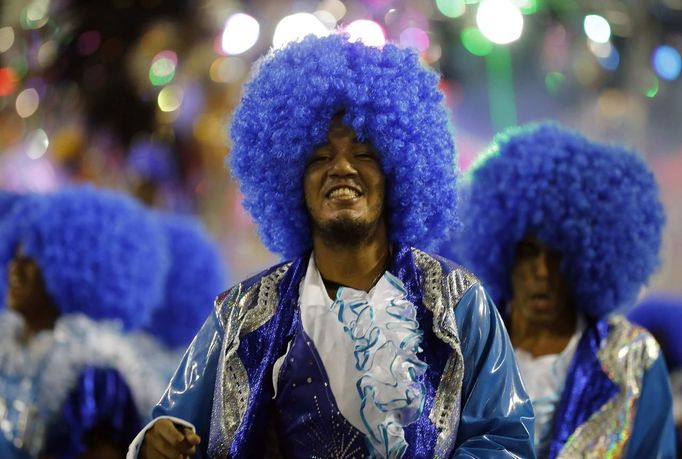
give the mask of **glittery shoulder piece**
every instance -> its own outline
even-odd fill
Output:
[[[247,410],[250,391],[246,369],[237,352],[240,342],[240,337],[257,329],[273,316],[279,300],[277,287],[291,265],[291,262],[278,267],[258,280],[250,288],[245,288],[243,283],[238,284],[218,297],[215,302],[215,312],[224,330],[223,346],[219,363],[219,373],[215,388],[211,430],[216,433],[214,442],[210,445],[212,456],[225,456],[230,446]]]
[[[433,315],[433,331],[436,336],[450,346],[453,351],[448,359],[436,393],[434,403],[429,418],[436,427],[439,433],[433,457],[449,457],[455,443],[461,411],[460,401],[464,369],[464,365],[454,313],[455,307],[469,288],[478,282],[477,278],[462,267],[456,266],[446,275],[441,264],[437,259],[418,249],[412,249],[415,262],[422,275],[422,300],[424,305]]]
[[[607,337],[603,342],[598,353],[598,358],[605,373],[620,389],[619,393],[605,404],[572,433],[558,457],[566,459],[571,458],[619,458],[625,456],[626,448],[631,435],[638,402],[641,392],[644,374],[659,357],[660,349],[656,341],[646,330],[631,323],[621,315],[613,315],[608,320],[610,329]]]

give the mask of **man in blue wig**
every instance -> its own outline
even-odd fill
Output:
[[[11,459],[37,457],[42,453],[50,425],[60,417],[70,392],[77,385],[79,376],[90,367],[109,368],[122,374],[133,391],[136,406],[141,410],[150,409],[163,391],[163,383],[152,378],[123,332],[141,326],[154,305],[159,302],[165,277],[166,255],[162,234],[146,210],[132,199],[113,192],[83,186],[66,189],[49,195],[32,195],[21,198],[0,225],[0,261],[8,266],[6,308],[0,315],[0,457]],[[105,393],[110,404],[116,404],[123,392],[112,390]],[[95,405],[86,403],[80,409],[91,412]]]
[[[536,417],[535,441],[538,457],[629,457],[673,457],[671,398],[666,369],[658,344],[648,332],[632,324],[616,311],[632,305],[642,287],[657,266],[664,217],[654,176],[640,158],[624,148],[596,143],[551,123],[503,133],[467,175],[466,200],[462,207],[463,225],[460,242],[463,259],[485,282],[497,304],[502,307],[523,380],[533,401]]]
[[[454,223],[455,181],[454,145],[436,75],[420,66],[416,53],[390,45],[378,49],[335,35],[322,38],[308,37],[262,59],[233,118],[230,163],[265,245],[289,260],[236,285],[217,298],[214,310],[190,346],[168,390],[153,413],[158,418],[132,443],[128,457],[167,458],[196,454],[201,457],[384,457],[532,457],[533,411],[519,377],[512,350],[499,314],[476,278],[462,268],[421,251],[435,245]]]

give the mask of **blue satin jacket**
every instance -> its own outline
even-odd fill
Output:
[[[672,412],[672,396],[665,363],[659,347],[655,340],[646,330],[631,323],[623,316],[613,315],[590,325],[583,333],[570,366],[559,406],[555,415],[549,458],[675,458],[674,427]]]
[[[423,380],[427,390],[422,418],[404,430],[409,447],[403,457],[455,457],[460,458],[535,457],[532,441],[534,417],[531,404],[521,381],[508,335],[494,304],[476,278],[459,266],[409,247],[394,247],[389,271],[404,283],[408,298],[417,308],[417,319],[424,333],[420,358],[429,365]],[[289,263],[276,266],[237,285],[218,297],[214,310],[188,349],[166,392],[153,412],[153,417],[172,416],[191,422],[202,439],[198,456],[215,458],[230,457],[281,457],[272,413],[273,407],[272,367],[276,359],[285,353],[287,344],[296,332],[299,287],[307,268],[308,257],[304,256]]]

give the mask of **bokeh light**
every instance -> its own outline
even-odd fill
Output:
[[[16,110],[18,115],[23,118],[27,118],[34,114],[38,108],[40,99],[38,92],[35,88],[27,88],[20,92],[17,97],[15,103]]]
[[[162,112],[174,112],[181,106],[183,98],[183,91],[181,87],[177,85],[170,85],[163,88],[158,94],[157,101],[159,108]]]
[[[545,77],[545,85],[549,93],[554,95],[558,93],[562,86],[565,80],[565,75],[560,72],[549,72]]]
[[[400,43],[402,46],[416,48],[419,52],[423,52],[428,49],[430,44],[430,40],[428,34],[423,30],[419,28],[415,27],[409,27],[400,33]]]
[[[359,19],[349,24],[345,29],[345,30],[349,35],[351,43],[352,42],[360,41],[368,46],[381,47],[385,44],[386,40],[384,29],[377,23],[371,20],[363,19]]]
[[[483,0],[479,5],[476,17],[476,22],[483,35],[488,38],[491,42],[498,44],[508,44],[519,39],[523,29],[523,16],[517,6],[509,0]]]
[[[655,49],[652,58],[652,64],[657,74],[662,78],[668,80],[674,80],[678,78],[682,69],[682,59],[678,50],[670,46],[664,45]]]
[[[0,67],[0,96],[5,96],[13,93],[17,88],[18,82],[18,78],[14,69],[10,67]]]
[[[162,86],[171,82],[175,75],[177,63],[177,56],[174,51],[164,50],[155,55],[149,70],[149,78],[151,83],[155,86]]]
[[[57,55],[58,46],[56,40],[48,40],[41,45],[38,51],[37,58],[39,65],[43,68],[47,67],[53,63]]]
[[[14,42],[15,37],[13,28],[10,26],[0,27],[0,53],[5,52],[11,48]]]
[[[463,29],[460,35],[460,38],[465,49],[472,54],[478,56],[485,56],[491,53],[493,48],[492,44],[482,33],[477,27],[468,27]]]
[[[43,27],[48,21],[49,0],[33,0],[21,11],[20,22],[23,29],[37,29]]]
[[[241,57],[222,57],[213,61],[209,70],[209,75],[212,81],[219,83],[233,83],[237,82],[245,76],[248,70],[247,65]]]
[[[611,28],[607,20],[603,16],[592,14],[585,17],[583,24],[584,30],[589,39],[597,43],[605,43],[609,41],[611,36]]]
[[[32,159],[40,159],[46,152],[49,145],[49,140],[47,135],[43,129],[37,129],[32,131],[27,135],[25,145],[27,156]]]
[[[659,82],[658,78],[654,75],[650,75],[649,81],[645,88],[644,93],[646,97],[650,98],[654,98],[658,94],[659,90]]]
[[[221,39],[221,48],[224,53],[230,55],[236,55],[244,53],[253,47],[259,38],[260,26],[256,19],[244,13],[236,13],[229,17],[225,24]]]
[[[618,51],[615,47],[611,46],[609,54],[605,57],[598,58],[599,63],[605,70],[615,71],[618,67],[620,63],[620,55]]]
[[[342,1],[338,0],[323,0],[317,9],[321,10],[328,11],[335,17],[336,21],[341,20],[345,15],[347,11],[346,7]]]
[[[332,29],[336,27],[337,21],[336,17],[330,12],[326,10],[317,10],[312,14],[316,17],[324,24],[327,28]]]
[[[311,34],[319,37],[327,35],[330,33],[328,28],[315,16],[309,13],[297,13],[285,17],[279,21],[276,27],[273,38],[273,45],[275,49],[280,48],[293,41],[299,41],[304,37]]]
[[[90,30],[81,34],[78,39],[77,44],[77,49],[80,55],[85,56],[90,55],[94,53],[99,49],[101,42],[101,35],[99,31],[95,30]]]
[[[515,3],[519,8],[522,14],[527,15],[534,14],[539,11],[542,5],[540,0],[516,0]]]
[[[452,18],[456,18],[462,16],[466,9],[464,0],[436,0],[436,5],[439,12],[445,16]]]

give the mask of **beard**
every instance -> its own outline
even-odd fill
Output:
[[[328,245],[342,248],[359,247],[370,241],[378,225],[379,221],[370,221],[345,217],[344,216],[321,222],[317,221],[313,221],[313,229]]]

